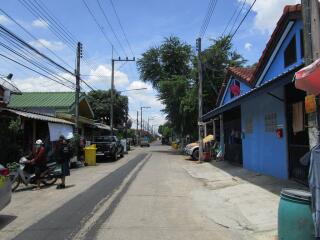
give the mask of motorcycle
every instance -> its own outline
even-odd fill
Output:
[[[19,161],[19,163],[17,166],[16,170],[10,173],[10,178],[12,186],[12,190],[13,192],[19,187],[20,183],[23,183],[26,187],[30,184],[36,185],[36,178],[35,173],[32,166],[28,163],[28,159],[26,157],[22,157]],[[41,174],[40,179],[42,184],[49,186],[49,185],[53,185],[57,180],[59,176],[59,174],[56,170],[56,163],[54,162],[49,162],[51,163],[47,163],[47,169],[43,172]]]

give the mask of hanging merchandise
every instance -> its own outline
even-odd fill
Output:
[[[307,114],[316,112],[316,100],[315,95],[309,95],[305,97],[305,109]]]

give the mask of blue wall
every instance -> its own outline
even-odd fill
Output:
[[[261,82],[259,85],[260,85],[266,81],[268,81],[287,71],[293,67],[293,66],[297,66],[303,63],[304,61],[301,55],[300,36],[300,31],[303,27],[302,21],[298,21],[293,24],[293,25],[287,36],[283,42],[276,55],[274,59],[266,73]],[[285,67],[284,64],[284,52],[289,43],[294,35],[296,36],[296,43],[297,61],[296,63],[291,65],[292,66]]]
[[[227,89],[225,91],[225,95],[221,102],[220,106],[221,106],[236,99],[240,96],[238,96],[231,98],[231,91],[230,89],[231,83],[233,80],[237,80],[240,84],[240,95],[241,95],[251,90],[251,88],[247,85],[243,83],[244,82],[238,80],[238,79],[233,76],[231,76],[228,82]]]
[[[263,94],[263,95],[253,100],[246,102],[241,105],[241,112],[242,130],[244,134],[244,137],[242,141],[243,147],[243,164],[244,168],[257,172],[273,176],[279,178],[284,179],[288,179],[288,161],[286,132],[285,113],[285,108],[284,103],[267,94]],[[282,125],[284,130],[283,134],[283,138],[278,138],[275,132],[265,132],[265,113],[275,112],[277,115],[277,125]],[[252,123],[253,129],[252,133],[245,133],[246,120],[252,118]],[[284,94],[284,88],[280,88],[272,92],[275,95],[282,98]]]

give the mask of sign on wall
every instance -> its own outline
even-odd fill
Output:
[[[272,113],[266,113],[265,116],[265,131],[268,132],[275,132],[277,129],[277,114],[274,112],[270,112]]]

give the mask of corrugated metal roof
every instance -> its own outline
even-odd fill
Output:
[[[10,100],[9,107],[14,108],[31,108],[31,107],[35,108],[39,107],[40,108],[52,107],[59,108],[69,108],[74,104],[75,100],[75,93],[73,92],[25,92],[20,95],[13,95]]]
[[[30,112],[22,111],[14,109],[6,108],[4,110],[26,118],[33,119],[50,122],[66,124],[70,125],[74,125],[74,123],[58,118],[57,118],[50,116],[38,114]]]

